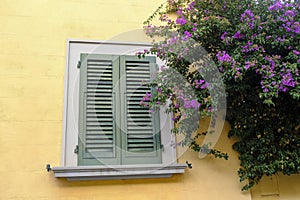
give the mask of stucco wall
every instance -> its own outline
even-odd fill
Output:
[[[3,0],[0,4],[0,128],[0,155],[1,159],[0,172],[0,199],[106,199],[204,199],[208,200],[223,199],[250,200],[250,193],[240,193],[240,186],[236,172],[238,165],[237,155],[231,149],[231,145],[225,134],[229,127],[225,127],[223,136],[219,143],[219,148],[229,152],[231,157],[230,161],[219,161],[210,157],[200,160],[194,152],[187,151],[180,159],[183,163],[187,160],[193,164],[193,169],[187,170],[185,174],[166,179],[71,182],[61,179],[55,179],[52,173],[46,173],[45,166],[48,162],[53,166],[59,166],[61,153],[63,97],[66,45],[66,38],[75,38],[95,40],[124,39],[134,40],[133,34],[124,33],[141,27],[144,20],[159,6],[162,1],[158,0],[145,1],[141,0],[108,0]],[[293,184],[299,184],[297,177]],[[288,181],[282,177],[283,182]]]
[[[263,177],[262,181],[255,187],[251,190],[253,200],[296,200],[300,199],[300,175],[295,175],[287,176],[280,173],[277,175],[275,175],[271,177]]]

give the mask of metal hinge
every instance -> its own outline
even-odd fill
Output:
[[[163,152],[164,150],[164,145],[162,144],[161,143],[160,148]]]
[[[81,64],[81,61],[78,61],[77,66],[77,68],[80,68]]]
[[[47,164],[46,167],[47,172],[51,171],[51,167],[50,164]]]
[[[77,154],[78,154],[79,150],[79,146],[77,144],[74,150],[74,153]]]

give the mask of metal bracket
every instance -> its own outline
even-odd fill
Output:
[[[192,163],[190,163],[187,161],[186,160],[187,167],[190,169],[192,169]]]
[[[47,164],[46,167],[47,172],[48,172],[52,169],[51,168],[50,164]]]
[[[77,154],[79,153],[79,146],[77,144],[74,150],[74,153]]]

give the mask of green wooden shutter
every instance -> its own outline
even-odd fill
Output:
[[[155,57],[147,57],[143,59],[139,59],[135,56],[117,56],[90,54],[81,54],[80,78],[79,139],[78,165],[127,164],[154,164],[161,163],[159,115],[158,110],[151,114],[148,108],[143,108],[138,104],[146,92],[151,93],[151,88],[142,84],[149,82],[156,71]]]
[[[158,110],[153,113],[149,112],[149,108],[142,108],[139,104],[146,92],[151,93],[151,88],[143,84],[149,82],[156,71],[155,57],[147,57],[140,59],[135,56],[121,56],[120,61],[120,93],[121,99],[124,99],[121,104],[122,112],[122,124],[121,128],[122,132],[122,164],[152,164],[161,163],[160,138],[159,113]]]
[[[120,155],[119,151],[116,147],[120,146],[120,135],[116,126],[116,122],[121,119],[116,115],[115,111],[119,109],[119,97],[115,94],[118,93],[116,85],[119,78],[119,58],[115,56],[88,54],[82,54],[81,57],[80,78],[79,125],[79,142],[78,140],[79,147],[78,164],[81,165],[116,164],[120,164]]]

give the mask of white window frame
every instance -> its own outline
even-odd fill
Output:
[[[145,43],[136,43],[105,41],[97,41],[75,40],[71,39],[67,41],[66,67],[65,76],[64,102],[63,125],[62,148],[61,166],[52,168],[55,177],[64,177],[70,180],[84,180],[107,179],[119,179],[142,178],[169,177],[173,174],[178,173],[184,173],[187,164],[178,164],[177,162],[175,142],[175,137],[170,133],[173,126],[171,118],[173,116],[165,114],[164,109],[160,109],[161,143],[163,144],[162,159],[162,164],[129,165],[81,166],[77,166],[77,155],[74,151],[78,142],[78,120],[79,98],[79,89],[80,71],[77,67],[81,52],[82,53],[86,53],[116,55],[135,55],[136,52],[151,48],[153,44]],[[157,64],[162,66],[163,62],[157,58]]]

